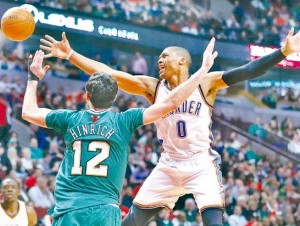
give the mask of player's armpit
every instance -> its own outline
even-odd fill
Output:
[[[201,85],[203,89],[207,88],[203,86],[207,86],[210,88],[207,90],[214,92],[214,91],[216,92],[221,89],[224,89],[229,87],[225,82],[223,79],[223,75],[224,71],[218,71],[214,72],[211,72],[207,74],[205,80],[203,81],[204,84],[201,83]],[[206,80],[208,80],[208,82],[205,81]]]
[[[22,118],[27,121],[29,122],[45,128],[48,128],[46,124],[46,118],[47,114],[51,111],[51,109],[43,108],[39,108],[36,110],[31,112],[23,111],[22,114]]]
[[[37,224],[37,215],[33,207],[27,206],[26,205],[26,209],[28,220],[28,225],[31,226],[36,226]]]
[[[154,100],[155,91],[158,81],[158,79],[151,77],[142,75],[138,76],[134,76],[128,73],[120,71],[114,70],[112,73],[112,75],[116,80],[120,89],[128,93],[145,97],[150,104],[152,104]]]

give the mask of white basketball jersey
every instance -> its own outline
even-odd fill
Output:
[[[211,118],[212,112],[212,107],[206,102],[200,85],[185,102],[174,111],[165,116],[155,123],[157,127],[157,137],[162,143],[165,152],[167,152],[169,156],[176,158],[190,158],[194,154],[208,151],[213,140],[211,129],[212,122]],[[155,102],[160,102],[168,97],[171,91],[166,80],[162,80],[158,86],[156,92],[156,97]]]
[[[21,201],[17,201],[19,202],[19,209],[18,213],[15,217],[11,218],[12,217],[8,216],[0,204],[0,226],[28,226],[28,220],[26,208],[25,203]]]

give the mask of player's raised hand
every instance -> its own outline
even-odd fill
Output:
[[[43,67],[43,63],[44,53],[42,50],[37,50],[35,54],[30,65],[29,70],[41,80],[44,76],[50,67],[51,66],[47,65]],[[30,61],[32,59],[29,59],[29,60]],[[32,56],[29,57],[31,58]]]
[[[285,41],[285,45],[283,47],[283,52],[286,56],[287,55],[294,52],[300,52],[300,31],[294,35],[294,28],[291,28],[291,29],[286,37]]]
[[[218,53],[217,51],[214,51],[215,40],[214,36],[210,41],[205,50],[203,54],[202,68],[208,71],[209,71],[213,64],[216,57],[217,57]]]
[[[53,57],[57,57],[62,59],[66,59],[68,55],[72,49],[66,36],[65,32],[63,32],[62,35],[62,40],[60,41],[55,40],[54,38],[48,35],[45,35],[45,39],[40,39],[40,41],[42,44],[41,43],[40,48],[48,52],[49,53],[45,55],[45,58]]]

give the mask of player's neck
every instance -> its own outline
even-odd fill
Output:
[[[19,205],[18,201],[9,202],[5,201],[4,200],[1,204],[2,207],[9,216],[14,216],[18,213],[19,209]]]
[[[187,74],[183,74],[179,76],[174,76],[170,78],[166,81],[168,81],[168,84],[169,88],[173,90],[175,88],[179,85],[186,81],[187,80],[189,75]]]
[[[110,109],[111,108],[92,108],[94,107],[90,108],[89,110],[94,111],[98,113],[106,111]]]

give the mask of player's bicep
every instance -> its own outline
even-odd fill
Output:
[[[155,90],[158,80],[155,78],[147,76],[142,75],[136,76],[134,76],[128,73],[120,71],[115,70],[111,73],[116,80],[120,89],[128,93],[145,97],[148,101],[151,101],[151,97],[154,97],[154,94]]]
[[[28,219],[28,225],[31,226],[36,226],[37,224],[37,215],[34,209],[35,208],[29,207],[31,206],[26,206],[26,210]]]
[[[217,90],[228,88],[228,86],[223,79],[223,77],[224,71],[217,71],[215,72],[211,72],[207,74],[208,79],[209,77],[210,87],[211,85],[210,89],[218,91]]]
[[[39,108],[38,110],[29,114],[23,115],[23,118],[27,121],[29,122],[45,128],[48,128],[46,124],[46,117],[51,110],[52,109],[43,108]]]

